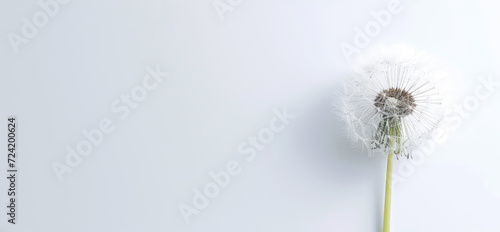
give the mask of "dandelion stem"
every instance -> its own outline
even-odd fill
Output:
[[[390,220],[391,204],[392,182],[393,157],[394,155],[393,142],[392,138],[394,134],[394,133],[398,133],[397,128],[391,127],[390,130],[389,143],[390,147],[388,156],[387,165],[386,179],[385,194],[384,211],[383,228],[383,232],[390,232]]]
[[[392,177],[393,157],[394,155],[392,150],[391,150],[388,155],[387,170],[386,179],[385,198],[384,207],[383,232],[389,232],[390,230],[390,219],[391,203],[392,183]]]

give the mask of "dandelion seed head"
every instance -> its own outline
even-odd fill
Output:
[[[362,143],[369,151],[386,153],[390,150],[396,154],[410,157],[411,151],[429,136],[438,125],[442,117],[441,101],[442,97],[438,90],[436,81],[441,73],[433,68],[433,58],[423,53],[419,53],[408,47],[400,45],[396,46],[379,48],[367,56],[359,58],[355,62],[353,76],[345,82],[345,94],[341,101],[340,107],[342,117],[346,123],[349,137],[354,141]]]

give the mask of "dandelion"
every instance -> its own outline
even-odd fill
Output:
[[[388,154],[383,231],[389,231],[392,165],[393,156],[411,158],[411,151],[423,141],[430,136],[431,132],[437,127],[442,117],[441,102],[441,95],[435,85],[440,73],[431,68],[433,63],[427,55],[416,52],[412,49],[404,46],[394,46],[387,48],[380,48],[367,57],[359,59],[356,63],[353,77],[345,83],[345,95],[341,103],[341,114],[347,124],[348,133],[354,141],[360,142],[371,152]]]

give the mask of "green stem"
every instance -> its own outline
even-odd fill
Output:
[[[389,145],[389,151],[387,163],[386,181],[385,192],[384,211],[383,228],[383,232],[390,232],[390,218],[391,206],[392,184],[392,173],[393,167],[394,145],[394,137],[396,134],[396,142],[398,143],[397,137],[399,139],[400,132],[399,128],[400,124],[399,123],[395,126],[391,126],[389,129],[389,137],[388,141]],[[395,146],[399,147],[399,143]]]
[[[392,183],[393,156],[394,156],[392,149],[389,151],[387,165],[386,183],[385,194],[384,211],[383,228],[383,232],[390,232],[390,221],[391,203]]]

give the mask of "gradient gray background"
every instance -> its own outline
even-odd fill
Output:
[[[0,119],[16,114],[19,121],[19,188],[18,225],[12,226],[6,223],[6,216],[0,216],[1,231],[257,231],[361,231],[381,231],[385,170],[385,157],[370,157],[350,145],[344,137],[343,124],[333,113],[331,103],[343,79],[348,77],[350,67],[338,46],[344,42],[352,44],[356,27],[361,28],[374,19],[369,12],[386,9],[388,1],[337,1],[245,0],[220,20],[210,0],[164,1],[74,0],[62,6],[57,15],[15,54],[7,38],[9,32],[20,33],[23,17],[31,18],[40,8],[36,1],[17,1],[1,0],[0,5]],[[498,151],[500,90],[479,105],[447,139],[393,191],[392,231],[500,231],[500,175]],[[480,84],[478,77],[492,75],[498,80],[500,4],[490,1],[401,1],[402,11],[371,41],[370,46],[404,43],[429,52],[447,61],[453,77],[456,104],[461,104]],[[66,145],[73,146],[84,137],[80,130],[95,128],[102,118],[112,118],[117,128],[60,184],[50,166],[53,161],[64,161]],[[239,160],[243,171],[198,215],[193,217],[187,226],[178,210],[179,203],[190,203],[193,197],[192,188],[202,188],[210,179],[208,172],[222,170],[229,160]],[[145,67],[158,65],[171,75],[124,120],[120,121],[109,107],[113,101],[139,83],[146,73]],[[237,152],[238,145],[267,125],[275,108],[285,108],[298,116],[251,162],[247,163]],[[6,178],[1,178],[0,207],[6,205]],[[5,121],[0,127],[5,135]],[[398,161],[395,170],[405,162]]]

